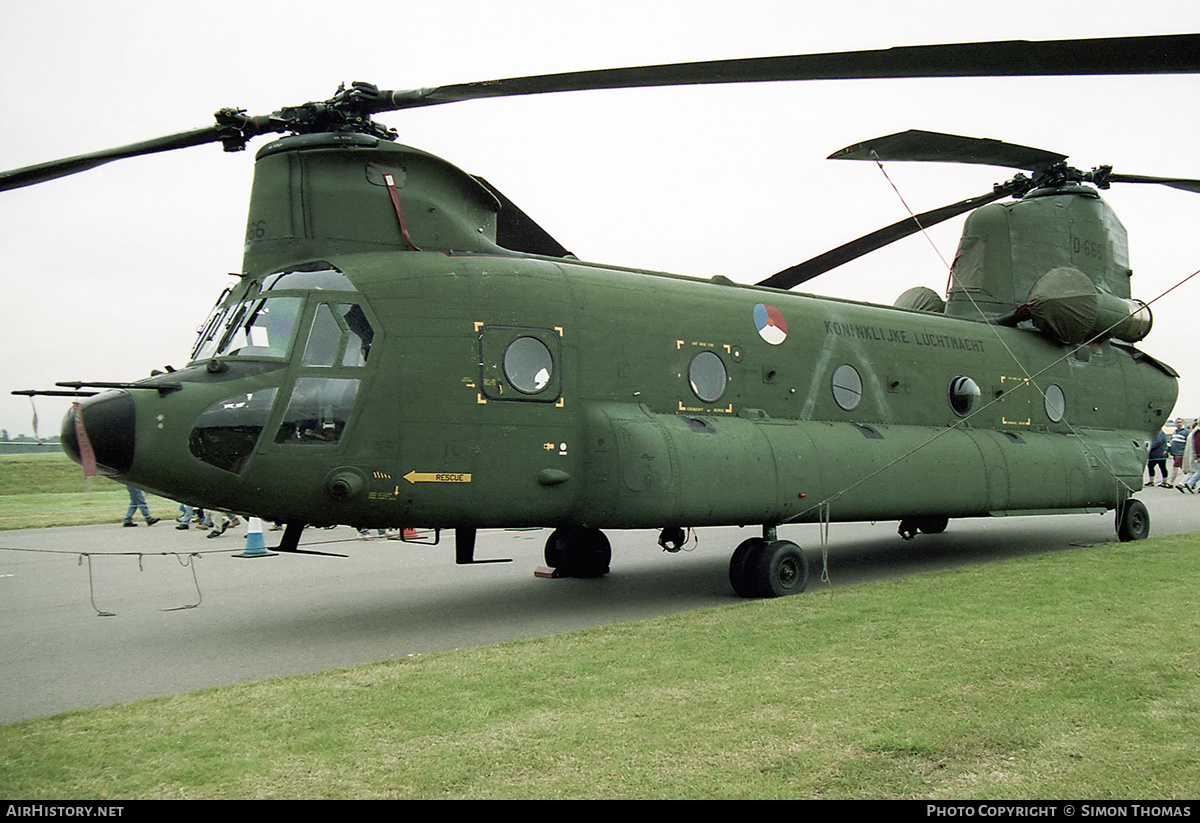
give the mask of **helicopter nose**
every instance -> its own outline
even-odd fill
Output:
[[[126,474],[132,466],[135,440],[135,411],[133,397],[123,390],[101,394],[77,406],[81,426],[76,426],[76,409],[68,410],[62,422],[60,442],[64,451],[77,463],[84,464],[84,454],[89,448],[98,466],[105,470],[106,474]],[[81,445],[80,430],[84,439]]]

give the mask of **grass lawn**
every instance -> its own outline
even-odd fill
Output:
[[[217,798],[976,798],[1186,799],[1200,796],[1200,537],[1183,535],[1071,551],[769,601],[753,601],[648,621],[84,711],[0,727],[0,795],[30,799]]]
[[[106,477],[84,478],[80,467],[62,453],[0,455],[0,530],[107,523],[118,523],[123,519],[129,500],[125,487]],[[147,500],[153,516],[165,519],[177,516],[178,512],[175,504],[149,494]]]

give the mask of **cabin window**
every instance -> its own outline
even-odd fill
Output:
[[[553,358],[548,347],[535,337],[523,336],[513,341],[506,348],[503,361],[504,372],[510,384],[520,392],[531,395],[544,391],[550,383],[553,369]]]
[[[863,393],[863,384],[859,372],[852,366],[848,364],[843,364],[834,371],[832,382],[832,391],[835,401],[840,408],[847,411],[855,410],[861,401]]]
[[[712,351],[706,350],[695,355],[690,363],[688,372],[690,385],[693,392],[700,400],[710,403],[718,401],[724,393],[728,380],[726,368],[719,355]]]
[[[949,387],[949,402],[954,412],[961,417],[967,416],[974,408],[981,395],[981,390],[974,380],[966,376],[959,375],[953,378]]]
[[[1056,384],[1051,384],[1047,389],[1045,393],[1044,402],[1047,415],[1052,422],[1057,423],[1062,421],[1065,415],[1065,396],[1061,387]]]
[[[481,400],[519,401],[552,404],[558,404],[561,398],[562,376],[560,365],[562,356],[560,330],[505,326],[484,326],[479,329],[478,351],[480,374],[479,392]]]

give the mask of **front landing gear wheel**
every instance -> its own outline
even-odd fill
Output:
[[[547,565],[557,570],[561,576],[581,578],[596,578],[608,573],[611,560],[611,545],[601,530],[586,527],[556,528],[547,540],[544,552],[545,561]]]
[[[1150,533],[1150,521],[1149,514],[1145,506],[1141,501],[1130,498],[1116,510],[1116,528],[1119,541],[1126,542],[1145,539]]]
[[[735,551],[730,561],[730,581],[738,596],[765,598],[797,594],[805,590],[808,577],[808,565],[806,557],[798,546],[790,541],[782,540],[769,543],[765,539],[755,538],[743,542]]]

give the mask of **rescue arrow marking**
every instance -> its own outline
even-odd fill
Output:
[[[414,470],[404,475],[404,479],[412,484],[421,483],[470,483],[473,476],[469,473],[437,472],[418,472]]]

